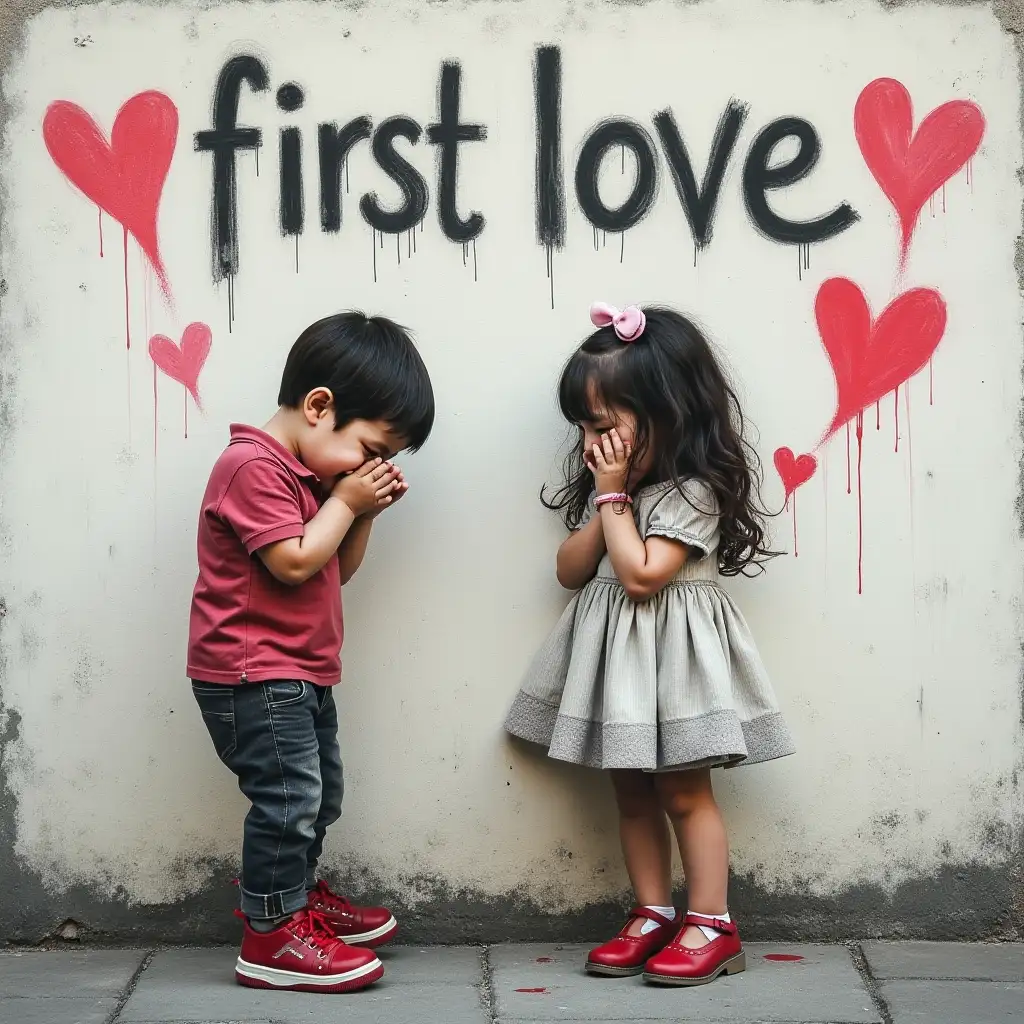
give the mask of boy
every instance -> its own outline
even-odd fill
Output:
[[[304,330],[286,360],[276,413],[262,430],[233,424],[230,443],[213,468],[201,509],[198,536],[199,573],[191,608],[188,666],[194,694],[219,757],[235,775],[251,806],[244,824],[240,915],[246,924],[235,980],[248,987],[327,992],[354,991],[379,980],[384,968],[371,949],[393,938],[398,925],[387,909],[354,907],[315,877],[327,827],[340,817],[344,781],[332,687],[341,679],[342,614],[341,589],[361,564],[375,517],[402,497],[408,488],[401,471],[388,460],[397,452],[421,447],[433,425],[434,399],[426,368],[405,330],[389,320],[353,312],[327,317]]]

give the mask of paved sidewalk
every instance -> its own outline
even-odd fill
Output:
[[[0,1024],[384,1024],[522,1024],[551,1021],[584,1021],[600,1024],[689,1020],[701,1024],[1009,1024],[1024,1021],[1024,945],[866,943],[849,947],[800,944],[748,944],[748,972],[696,989],[656,989],[636,979],[597,979],[580,970],[586,947],[547,945],[496,946],[487,948],[399,947],[382,953],[388,971],[384,980],[363,993],[326,996],[244,990],[233,983],[234,948],[0,953]]]

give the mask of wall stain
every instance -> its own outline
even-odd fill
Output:
[[[1024,818],[992,824],[982,838],[1010,858],[1000,864],[947,864],[934,874],[904,882],[888,895],[879,886],[865,883],[824,898],[797,882],[781,891],[765,889],[750,875],[734,876],[732,903],[748,937],[813,941],[866,937],[968,940],[1021,937],[1024,920]],[[22,718],[3,702],[6,649],[2,635],[7,606],[0,597],[0,874],[5,880],[6,895],[0,907],[0,941],[33,942],[61,933],[95,942],[156,942],[237,941],[237,929],[230,913],[235,903],[232,863],[196,856],[175,865],[183,880],[210,879],[201,890],[165,906],[140,906],[103,896],[83,885],[57,895],[44,888],[37,875],[15,857],[17,802],[8,780]],[[359,900],[386,900],[404,917],[408,941],[487,942],[517,940],[583,941],[603,936],[619,925],[628,901],[625,894],[573,913],[552,915],[514,891],[497,897],[455,887],[439,877],[421,876],[385,883],[365,868],[337,881]],[[23,0],[0,10],[0,63],[9,68],[21,48],[26,22],[46,9],[91,6],[78,0]],[[0,459],[7,453],[15,427],[15,398],[18,380],[11,323],[0,332]],[[1024,1],[996,0],[990,5],[1004,30],[1015,35],[1018,54],[1024,53]],[[1015,505],[1020,535],[1024,538],[1024,450],[1018,466],[1018,494]],[[0,235],[5,253],[10,251],[6,195],[0,195]],[[989,0],[931,0],[934,6],[989,6]],[[1018,240],[1016,263],[1018,279],[1024,280],[1024,238]],[[910,6],[913,0],[877,0],[882,9]],[[11,111],[11,98],[0,97],[0,122],[5,122]],[[1020,722],[1024,727],[1024,669],[1020,681]],[[426,896],[413,905],[406,905],[409,888]],[[351,0],[343,6],[358,11],[364,3]],[[642,4],[647,0],[609,0],[613,3]],[[0,281],[0,299],[7,293],[6,281]],[[142,0],[141,5],[159,6],[158,0]],[[1024,435],[1024,400],[1019,425]],[[943,856],[949,858],[950,844],[943,844]],[[676,0],[689,5],[700,0]]]

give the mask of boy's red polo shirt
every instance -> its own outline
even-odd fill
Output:
[[[247,426],[232,424],[230,444],[214,465],[202,504],[198,533],[198,576],[191,608],[187,672],[193,680],[224,684],[254,683],[280,679],[302,680],[324,686],[340,682],[343,632],[339,565],[336,555],[308,581],[291,587],[275,579],[255,552],[280,540],[304,535],[304,526],[319,510],[321,499],[318,480],[290,451],[263,431]]]

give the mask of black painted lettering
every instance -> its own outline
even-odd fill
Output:
[[[370,117],[362,116],[348,122],[340,131],[335,123],[320,123],[318,134],[320,181],[320,204],[321,226],[325,232],[335,233],[341,230],[342,218],[342,172],[351,150],[356,144],[371,138],[372,124]]]
[[[439,110],[438,123],[428,126],[427,133],[428,141],[440,147],[440,163],[437,206],[440,224],[446,236],[452,241],[464,244],[480,236],[486,220],[481,213],[474,211],[465,220],[458,215],[458,182],[459,160],[458,145],[463,142],[482,141],[487,137],[486,127],[481,124],[460,124],[461,67],[458,63],[447,62],[442,65],[439,87]]]
[[[392,179],[402,192],[403,202],[395,211],[387,211],[381,205],[376,193],[367,193],[361,198],[360,206],[363,216],[371,226],[382,233],[397,234],[408,231],[424,219],[428,205],[428,191],[426,182],[418,170],[395,149],[395,138],[403,138],[413,144],[418,143],[422,133],[421,125],[410,118],[397,115],[382,122],[373,136],[372,151],[379,166]]]
[[[260,129],[237,126],[237,118],[241,87],[244,82],[255,92],[266,91],[269,82],[267,69],[259,59],[250,55],[238,55],[225,62],[218,77],[213,104],[212,129],[195,133],[194,141],[196,152],[213,152],[213,179],[211,209],[212,265],[213,280],[218,282],[237,273],[239,266],[237,211],[237,182],[235,154],[238,149],[258,149],[263,143]]]
[[[609,120],[598,125],[585,140],[577,163],[575,179],[577,198],[587,218],[594,228],[615,232],[624,232],[641,221],[652,205],[657,191],[657,166],[653,141],[647,132],[637,123],[626,120]],[[631,193],[618,208],[609,208],[600,197],[599,176],[602,161],[611,149],[623,146],[632,152],[637,164],[637,172]]]
[[[536,131],[536,225],[538,242],[550,249],[563,249],[566,238],[566,208],[564,174],[561,149],[562,143],[561,111],[562,101],[562,74],[561,53],[559,47],[550,46],[537,49],[534,65],[534,84]]]
[[[711,240],[718,201],[727,167],[748,109],[745,105],[730,101],[718,122],[701,186],[698,187],[690,158],[671,111],[667,109],[656,115],[654,120],[668,163],[677,194],[691,229],[696,247],[704,250]]]
[[[819,159],[821,146],[817,133],[810,123],[799,117],[785,117],[772,122],[759,133],[751,147],[744,167],[743,184],[744,199],[748,213],[760,231],[777,242],[804,245],[823,241],[844,231],[859,219],[857,212],[845,201],[825,216],[807,221],[792,221],[775,214],[768,202],[768,192],[790,186],[808,175]],[[798,152],[789,162],[778,166],[771,166],[771,157],[776,147],[787,137],[795,137],[799,144]]]
[[[283,236],[302,234],[304,225],[304,207],[301,162],[301,133],[297,127],[288,127],[281,130],[280,137],[280,225]]]
[[[291,82],[283,84],[277,91],[276,100],[279,109],[286,112],[293,112],[301,108],[304,102],[304,90],[296,83]]]

